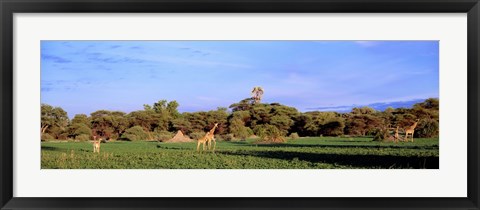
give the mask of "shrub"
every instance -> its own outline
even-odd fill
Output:
[[[148,134],[145,132],[141,126],[135,126],[128,129],[126,129],[121,138],[132,141],[145,140],[148,138]]]
[[[86,141],[90,140],[90,135],[86,134],[81,134],[77,136],[76,135],[75,140],[82,141]]]
[[[256,126],[254,131],[256,135],[260,137],[263,140],[267,142],[276,143],[281,143],[285,142],[284,133],[281,131],[275,126],[267,124],[263,124],[265,125],[260,125]]]
[[[432,119],[424,119],[419,122],[418,126],[415,130],[415,135],[418,137],[423,138],[427,138],[434,137],[438,136],[439,132],[439,124],[436,120]]]
[[[291,133],[289,136],[289,138],[294,139],[298,139],[299,137],[298,133],[294,132],[295,133]]]
[[[119,138],[119,134],[115,133],[114,133],[110,135],[108,139],[108,141],[114,141]]]
[[[89,135],[93,134],[92,133],[91,129],[86,125],[82,123],[82,124],[79,123],[74,125],[76,128],[74,132],[74,135],[77,136],[84,134]]]
[[[62,140],[67,140],[68,138],[68,134],[66,133],[62,133],[58,135],[57,138],[57,139]]]
[[[205,136],[207,134],[204,132],[193,132],[189,134],[190,138],[195,139],[193,140],[197,140]]]
[[[222,139],[226,141],[233,141],[234,139],[234,134],[229,133],[229,134],[222,135]]]
[[[232,119],[230,123],[229,129],[231,133],[232,134],[237,138],[244,140],[253,134],[253,132],[250,128],[245,126],[243,121],[241,119],[235,118],[236,119]]]
[[[159,141],[163,141],[162,142],[170,139],[173,138],[174,134],[170,133],[172,132],[164,131],[155,131],[153,134],[155,140]]]
[[[41,136],[41,141],[45,141],[52,140],[55,138],[53,136],[47,133],[43,133]]]
[[[375,132],[374,136],[373,141],[382,141],[387,139],[388,137],[388,131],[384,129],[376,129]]]

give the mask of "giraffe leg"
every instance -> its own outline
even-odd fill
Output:
[[[413,135],[414,137],[414,132],[413,130],[411,135],[412,135],[411,141],[412,139],[412,144],[414,142],[413,137],[414,139]]]
[[[213,139],[212,139],[214,144],[213,149],[213,153],[215,151],[216,145],[216,141],[214,137]]]
[[[197,141],[197,151],[199,151],[200,143],[200,141]]]

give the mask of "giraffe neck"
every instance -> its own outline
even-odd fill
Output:
[[[417,126],[417,122],[416,122],[410,127],[413,129]]]
[[[209,132],[210,134],[214,134],[214,132],[217,126],[214,126]]]

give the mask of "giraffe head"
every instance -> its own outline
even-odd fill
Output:
[[[214,126],[215,129],[218,125],[218,123],[215,123]]]

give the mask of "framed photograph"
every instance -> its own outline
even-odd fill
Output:
[[[251,1],[103,1],[40,1],[1,1],[1,49],[1,125],[0,209],[117,209],[308,209],[385,209],[479,209],[478,160],[479,0],[385,1]]]

